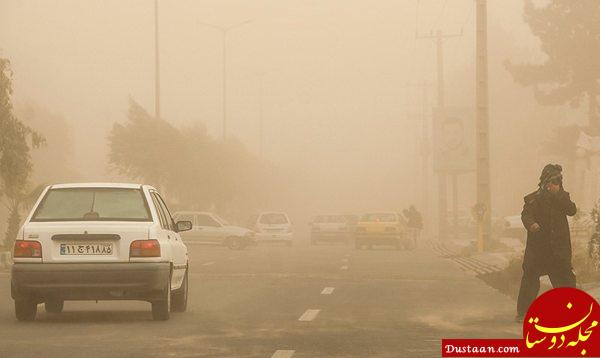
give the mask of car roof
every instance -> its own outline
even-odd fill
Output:
[[[133,183],[121,183],[99,182],[92,182],[90,183],[66,183],[54,184],[49,187],[52,189],[77,188],[121,188],[138,189],[143,186],[149,189],[155,189],[149,185],[145,185]]]
[[[174,215],[189,214],[197,214],[208,215],[212,215],[214,214],[210,212],[198,211],[178,211],[174,213]]]

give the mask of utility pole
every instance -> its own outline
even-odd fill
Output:
[[[227,34],[229,31],[244,25],[251,22],[253,20],[248,20],[226,27],[219,26],[208,23],[199,22],[200,25],[208,26],[221,32],[222,36],[222,139],[225,140],[227,136],[227,48],[226,44]]]
[[[259,74],[259,157],[264,160],[264,125],[263,108],[264,92],[263,94],[264,87],[264,74]]]
[[[427,39],[434,40],[436,44],[437,60],[437,107],[442,113],[445,107],[444,88],[444,74],[443,43],[445,39],[462,36],[462,30],[460,34],[443,34],[441,30],[438,30],[434,36],[431,32],[429,35],[416,35],[416,39]],[[440,240],[445,238],[447,231],[447,177],[448,173],[444,171],[438,171],[438,236]],[[455,202],[458,197],[454,197]]]
[[[430,220],[431,217],[429,209],[429,158],[431,153],[429,129],[429,117],[427,112],[428,104],[428,84],[423,80],[422,89],[422,106],[421,110],[422,130],[422,142],[421,147],[422,163],[422,198],[423,206],[422,210],[426,219]],[[429,229],[427,229],[426,233],[430,233]]]
[[[159,32],[158,9],[158,0],[155,0],[155,118],[160,119],[160,72],[159,49]]]
[[[431,147],[429,123],[429,115],[428,111],[429,103],[429,88],[432,84],[424,80],[419,84],[407,84],[407,87],[414,87],[422,89],[421,102],[421,111],[420,115],[421,125],[421,141],[419,151],[422,158],[421,165],[421,210],[425,220],[431,220],[432,216],[429,209],[429,178]],[[424,232],[429,232],[429,225],[424,226]]]
[[[489,110],[488,87],[487,31],[487,0],[476,0],[476,111],[476,158],[477,204],[482,207],[483,214],[480,220],[478,220],[478,250],[483,251],[489,242],[491,233],[491,193],[490,170],[489,143]]]

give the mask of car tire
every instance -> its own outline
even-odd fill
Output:
[[[22,321],[33,321],[37,313],[37,303],[31,299],[23,298],[19,298],[14,301],[15,307],[15,313],[17,320]]]
[[[185,273],[182,285],[179,289],[173,292],[171,300],[171,312],[184,312],[187,310],[188,290],[188,275],[189,267]]]
[[[153,320],[158,321],[167,321],[170,317],[171,295],[170,285],[171,283],[170,277],[169,277],[164,288],[160,299],[151,302],[152,308],[152,314]]]
[[[49,313],[57,314],[62,312],[64,307],[64,301],[62,300],[49,300],[44,303],[44,307],[46,312]]]
[[[237,238],[233,237],[235,238],[229,238],[227,241],[227,247],[232,250],[240,250],[244,249],[245,246],[241,239]]]

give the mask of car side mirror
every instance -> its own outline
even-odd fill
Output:
[[[176,226],[177,232],[181,232],[188,231],[192,229],[192,222],[190,221],[178,221],[176,224]]]

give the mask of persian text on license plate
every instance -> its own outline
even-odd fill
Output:
[[[60,254],[63,255],[113,255],[113,245],[110,243],[86,243],[68,244],[62,243],[64,244],[60,244]]]

